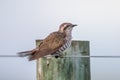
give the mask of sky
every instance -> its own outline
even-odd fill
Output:
[[[72,40],[90,41],[90,55],[95,55],[99,56],[100,55],[104,56],[107,55],[120,56],[120,4],[119,6],[120,2],[119,0],[58,0],[6,0],[0,0],[0,55],[16,55],[17,52],[31,49],[35,48],[35,40],[39,39],[43,39],[50,33],[54,31],[57,31],[60,24],[64,22],[70,22],[79,26],[75,28],[74,29],[72,33],[74,39]],[[26,58],[20,59],[22,58],[0,58],[0,76],[0,80],[34,80],[36,76],[36,65],[35,61],[31,62],[28,62]],[[118,70],[120,66],[120,60],[119,58],[115,59],[107,58],[108,59],[100,58],[91,58],[91,80],[120,80],[119,74],[120,74]],[[28,76],[25,75],[28,74]]]

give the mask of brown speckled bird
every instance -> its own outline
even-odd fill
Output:
[[[71,45],[71,41],[72,37],[71,33],[74,26],[78,26],[77,25],[70,23],[65,23],[61,24],[58,31],[54,32],[49,35],[42,41],[38,47],[34,49],[29,51],[20,52],[17,54],[21,57],[23,57],[28,56],[30,61],[33,60],[43,57],[47,55],[54,55],[55,57],[59,57],[59,55]]]

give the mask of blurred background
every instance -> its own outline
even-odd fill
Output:
[[[73,40],[85,40],[90,41],[90,55],[93,56],[120,56],[120,1],[118,0],[0,0],[0,55],[16,55],[16,53],[22,51],[32,49],[36,47],[35,42],[36,39],[43,39],[50,33],[54,31],[58,30],[59,25],[64,22],[69,22],[73,23],[78,24],[78,27],[74,28],[73,33]],[[26,58],[10,57],[0,57],[0,80],[35,80],[36,78],[36,61],[29,62]],[[120,64],[120,58],[91,58],[91,80],[120,80],[120,70],[119,72]]]

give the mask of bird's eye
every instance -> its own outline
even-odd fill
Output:
[[[64,29],[65,30],[70,26],[68,25],[66,25]]]

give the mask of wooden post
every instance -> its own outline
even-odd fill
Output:
[[[37,74],[36,78],[38,79],[36,80],[43,80],[42,69],[42,59],[40,57],[37,61],[37,65],[36,63],[37,68],[36,71],[37,69],[36,73],[37,71],[36,75]],[[38,45],[40,44],[42,40],[36,40],[36,46],[40,46]]]
[[[88,80],[92,79],[90,77],[90,59],[87,57],[79,57],[82,56],[89,56],[89,41],[72,41],[71,47],[65,51],[64,52],[64,56],[63,58],[59,58],[57,59],[53,57],[49,62],[49,65],[46,64],[46,62],[49,61],[45,58],[41,58],[37,60],[37,80]],[[36,40],[37,45],[41,44],[40,43],[40,40]]]

